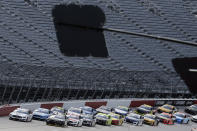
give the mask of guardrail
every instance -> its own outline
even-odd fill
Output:
[[[59,106],[64,108],[67,109],[71,107],[75,107],[88,106],[95,108],[99,108],[100,106],[105,105],[111,107],[115,107],[120,105],[125,106],[132,108],[133,107],[137,107],[143,104],[148,104],[154,107],[156,106],[160,106],[164,104],[171,104],[175,106],[189,106],[193,104],[197,104],[197,99],[99,99],[95,100],[85,100],[81,101],[77,100],[71,101],[65,101],[49,102],[31,103],[25,103],[17,104],[5,105],[0,107],[0,116],[7,116],[11,112],[17,108],[21,107],[22,108],[26,108],[31,110],[32,111],[38,108],[45,108],[50,109],[55,106]]]

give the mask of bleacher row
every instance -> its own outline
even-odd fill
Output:
[[[175,58],[180,57],[195,57],[196,53],[197,47],[173,42],[144,37],[105,31],[104,32],[107,47],[109,54],[109,58],[79,57],[69,57],[62,55],[59,49],[52,17],[52,10],[55,5],[62,4],[68,4],[74,2],[77,4],[96,5],[100,7],[105,12],[106,18],[105,28],[121,29],[126,31],[149,34],[159,36],[174,38],[187,41],[197,42],[197,19],[192,12],[195,7],[196,2],[192,0],[131,0],[82,0],[19,0],[15,1],[11,0],[0,1],[0,58],[1,64],[0,75],[6,77],[10,77],[49,79],[62,79],[67,82],[68,80],[77,81],[85,81],[104,82],[111,83],[115,82],[119,83],[124,82],[131,85],[134,80],[129,80],[134,78],[139,82],[140,77],[145,84],[155,87],[164,87],[169,85],[174,88],[187,89],[186,85],[182,82],[175,72],[171,61]]]

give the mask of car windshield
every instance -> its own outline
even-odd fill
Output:
[[[80,114],[81,112],[81,110],[77,109],[71,109],[68,111],[74,112]]]
[[[92,119],[92,117],[90,116],[83,116],[83,118],[88,119]]]
[[[128,112],[128,108],[119,106],[118,108],[117,106],[117,109],[122,110]]]
[[[114,118],[119,119],[119,116],[117,115],[112,115],[111,113],[111,117]]]
[[[140,115],[134,114],[130,114],[129,117],[134,117],[132,118],[140,119]]]
[[[170,118],[170,116],[165,114],[164,114],[159,115],[166,118]]]
[[[104,118],[104,119],[108,119],[109,118],[105,115],[97,115],[97,117]]]
[[[151,119],[153,119],[154,121],[155,117],[150,115],[147,115],[143,117]]]
[[[174,115],[182,118],[186,117],[185,116],[185,115],[180,113],[177,113]]]
[[[147,106],[143,105],[139,107],[146,109],[147,110],[152,110],[152,107]]]
[[[164,105],[163,107],[170,110],[173,110],[173,108],[167,105]]]
[[[79,116],[72,115],[70,116],[68,117],[74,119],[79,119]]]
[[[27,110],[18,109],[17,112],[20,113],[25,114],[29,114]]]
[[[64,113],[64,110],[62,109],[56,108],[54,108],[52,109],[53,113],[55,111],[62,113]]]
[[[62,120],[66,118],[64,116],[56,115],[55,118],[59,119],[63,119]]]
[[[103,110],[111,111],[110,108],[102,106],[102,107],[99,108]]]
[[[92,108],[88,107],[83,107],[82,109],[86,111],[92,112]]]
[[[191,108],[193,108],[197,110],[197,105],[192,105]]]
[[[49,110],[45,109],[38,109],[37,112],[48,114],[49,114]]]

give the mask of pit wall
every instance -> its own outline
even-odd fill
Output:
[[[143,104],[147,104],[152,106],[155,107],[160,106],[164,104],[170,104],[176,106],[188,106],[193,104],[197,104],[197,99],[101,99],[97,100],[87,100],[79,101],[81,100],[70,101],[52,102],[33,103],[27,103],[15,104],[0,106],[0,116],[8,116],[10,112],[11,112],[17,108],[26,108],[31,110],[32,111],[38,108],[45,108],[50,109],[55,106],[64,107],[62,108],[68,109],[71,107],[76,107],[89,106],[95,108],[95,109],[98,108],[103,105],[111,107],[122,106],[126,106],[130,108],[134,108],[139,106]]]

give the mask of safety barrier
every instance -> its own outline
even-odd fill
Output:
[[[25,103],[13,105],[5,105],[0,107],[0,116],[7,116],[11,112],[17,108],[21,107],[22,108],[26,108],[31,110],[32,111],[40,107],[50,109],[55,106],[64,107],[62,108],[68,109],[71,107],[76,107],[89,106],[96,109],[103,105],[111,107],[115,107],[119,105],[130,107],[137,107],[143,104],[148,104],[152,106],[160,106],[164,104],[171,104],[175,106],[188,106],[193,104],[197,104],[197,99],[112,99],[104,100],[106,99],[102,99],[98,100],[95,100],[73,101],[53,102],[39,103]]]

